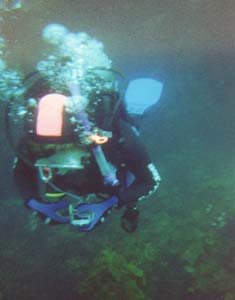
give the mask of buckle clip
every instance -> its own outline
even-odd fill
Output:
[[[90,211],[83,212],[78,215],[80,216],[75,216],[77,215],[77,211],[71,203],[69,206],[69,208],[70,224],[76,226],[83,226],[88,225],[93,221],[94,217],[94,212]]]
[[[52,169],[48,167],[44,167],[40,166],[38,167],[39,169],[39,173],[41,180],[47,183],[48,182],[51,180],[53,173],[52,174]]]

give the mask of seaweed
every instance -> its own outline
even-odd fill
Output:
[[[97,300],[111,300],[124,300],[128,299],[137,300],[141,300],[145,299],[144,293],[145,279],[145,275],[144,271],[134,264],[126,260],[124,256],[113,250],[107,247],[96,259],[92,266],[90,266],[86,278],[83,282],[79,288],[79,299],[86,300],[90,299]]]

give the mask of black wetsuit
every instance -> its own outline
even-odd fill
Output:
[[[108,142],[102,146],[104,152],[107,160],[113,164],[117,170],[117,177],[120,183],[118,187],[113,187],[104,185],[102,176],[98,166],[92,154],[89,162],[83,170],[75,171],[62,175],[55,175],[53,182],[57,187],[66,192],[71,192],[80,195],[85,195],[93,193],[104,193],[118,196],[120,205],[133,206],[137,200],[141,199],[153,192],[159,186],[159,178],[156,170],[153,166],[143,144],[129,123],[120,119],[118,126],[118,130]],[[32,198],[39,199],[41,198],[38,186],[38,172],[36,168],[28,165],[25,161],[19,158],[15,168],[15,180],[18,188],[22,196],[26,201]],[[135,177],[134,181],[128,186],[126,183],[126,174],[129,170]],[[27,142],[23,147],[28,148]]]
[[[143,144],[132,128],[131,122],[122,101],[115,112],[113,108],[118,101],[118,93],[108,93],[100,95],[99,93],[98,98],[104,99],[97,108],[93,120],[98,128],[112,132],[113,136],[107,143],[102,145],[107,161],[111,162],[117,169],[117,176],[120,183],[118,187],[112,187],[104,185],[102,176],[98,166],[93,156],[91,155],[90,163],[86,165],[85,169],[80,171],[70,172],[62,176],[56,175],[53,179],[53,183],[60,189],[66,192],[71,192],[80,195],[85,195],[93,193],[105,193],[118,196],[120,205],[133,206],[137,200],[150,194],[158,187],[160,179],[156,170],[152,164]],[[41,196],[40,190],[38,186],[38,170],[33,166],[35,161],[38,159],[30,149],[27,139],[20,144],[19,154],[18,161],[15,168],[15,181],[23,199],[28,200],[32,198],[40,200]],[[51,91],[48,83],[44,81],[36,71],[36,79],[25,95],[25,99],[30,98],[39,98]],[[136,177],[131,185],[127,186],[125,180],[125,175],[128,170]],[[32,162],[31,166],[25,162],[22,158],[26,158]]]

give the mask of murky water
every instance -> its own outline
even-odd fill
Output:
[[[54,22],[63,24],[72,31],[84,31],[102,41],[115,69],[120,70],[128,80],[142,76],[154,77],[164,82],[164,90],[160,101],[141,120],[142,137],[162,177],[162,184],[158,192],[140,206],[141,214],[138,231],[130,235],[121,230],[119,218],[122,212],[116,210],[107,222],[88,234],[82,234],[70,227],[44,225],[41,220],[36,220],[24,207],[14,186],[11,170],[13,155],[1,130],[1,198],[0,269],[0,299],[59,299],[115,299],[178,300],[198,299],[230,300],[235,299],[234,279],[235,273],[235,256],[234,147],[235,122],[233,113],[235,108],[234,69],[234,1],[228,1],[127,1],[35,1],[22,1],[22,8],[9,11],[0,11],[1,36],[6,40],[5,58],[10,67],[26,74],[34,69],[36,64],[48,50],[48,46],[41,38],[41,32],[45,25]],[[4,125],[3,103],[1,103],[1,124]]]

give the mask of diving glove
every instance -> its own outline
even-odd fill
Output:
[[[137,229],[138,225],[139,211],[136,206],[132,207],[128,207],[121,218],[121,225],[124,230],[130,233],[132,233]]]

